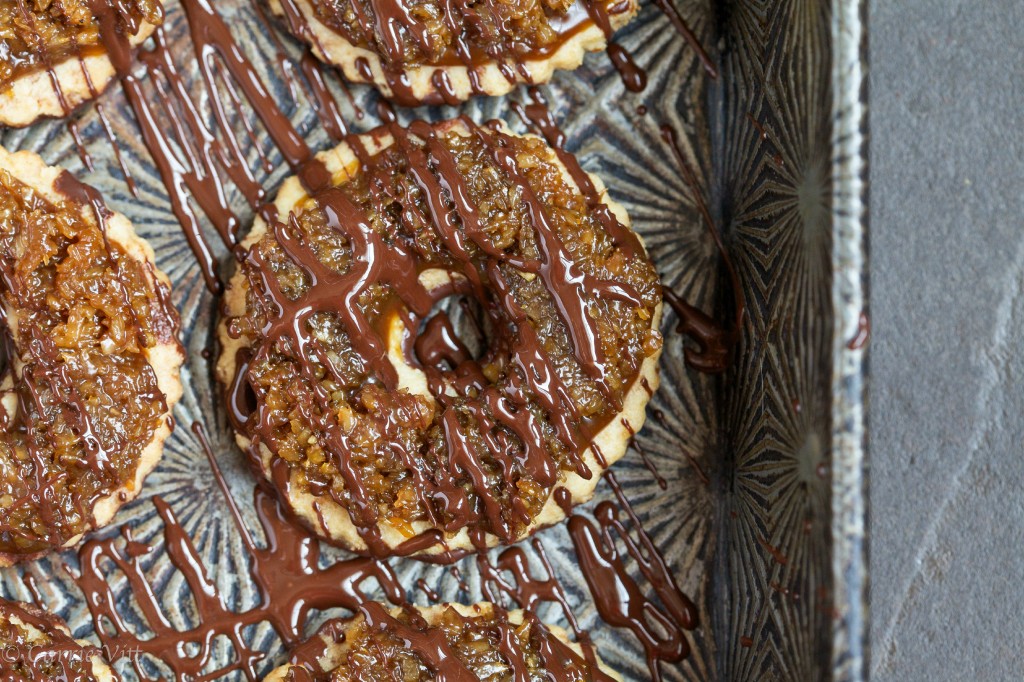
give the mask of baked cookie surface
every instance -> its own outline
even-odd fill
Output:
[[[271,0],[271,8],[285,19],[291,31],[309,44],[320,59],[339,66],[349,81],[373,84],[387,97],[403,105],[457,103],[475,95],[501,96],[522,83],[546,83],[556,70],[578,68],[587,52],[604,49],[611,34],[633,19],[640,5],[634,0],[460,0],[454,3],[435,0],[394,0],[382,3],[365,0]]]
[[[661,285],[640,241],[628,226],[628,216],[569,155],[554,150],[538,137],[513,135],[503,124],[480,126],[465,118],[438,124],[384,127],[319,157],[332,182],[311,197],[296,177],[285,182],[275,204],[278,221],[258,219],[246,241],[248,256],[230,282],[225,297],[217,376],[226,387],[238,443],[291,509],[319,535],[354,550],[379,555],[441,555],[512,542],[565,517],[568,508],[590,498],[603,470],[623,456],[630,436],[643,425],[645,407],[659,380]]]
[[[3,372],[0,382],[0,566],[77,543],[85,531],[107,524],[120,506],[137,495],[144,479],[160,458],[163,442],[171,431],[170,412],[182,393],[178,372],[184,356],[177,338],[178,315],[169,302],[169,282],[155,267],[153,252],[124,216],[110,211],[96,192],[57,167],[48,167],[37,155],[27,152],[10,153],[0,148],[0,297],[2,304]]]
[[[0,63],[0,124],[15,126],[27,125],[40,117],[59,117],[68,115],[76,106],[97,96],[117,74],[107,52],[107,42],[115,39],[100,32],[115,29],[118,41],[126,40],[131,47],[142,43],[163,21],[162,0],[126,0],[116,3],[112,0],[0,0],[0,50],[4,56]]]
[[[367,682],[389,679],[405,682],[424,682],[437,679],[542,682],[614,682],[622,679],[594,655],[591,661],[561,628],[540,623],[535,617],[522,611],[504,611],[484,601],[473,605],[449,604],[426,607],[387,608],[375,603],[366,605],[360,614],[350,620],[329,622],[311,642],[300,647],[301,651],[292,662],[273,671],[265,678],[265,682]]]

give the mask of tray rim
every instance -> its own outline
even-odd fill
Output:
[[[862,315],[869,319],[869,191],[868,0],[832,0],[833,76],[833,186],[832,190],[834,350],[833,355],[832,456],[832,570],[835,623],[832,647],[833,681],[854,682],[868,679],[870,647],[869,632],[869,426],[868,422],[869,344],[859,347],[848,342],[862,332]]]

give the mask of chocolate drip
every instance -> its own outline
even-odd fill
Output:
[[[644,448],[638,442],[636,436],[637,435],[631,424],[626,419],[620,421],[630,435],[629,444],[640,456],[644,465],[652,475],[662,490],[666,490],[668,485],[667,482],[657,469],[655,465]]]
[[[441,623],[427,622],[428,615],[407,604],[391,610],[376,602],[361,606],[359,619],[329,621],[311,641],[293,650],[288,678],[293,682],[323,682],[341,678],[345,673],[359,671],[364,678],[385,672],[388,666],[408,672],[409,666],[416,666],[428,679],[455,682],[479,678],[480,674],[503,677],[508,673],[515,682],[528,682],[540,676],[553,682],[611,682],[612,678],[599,669],[598,663],[586,660],[552,633],[532,612],[522,613],[523,625],[513,624],[509,614],[502,606],[482,604],[468,608],[466,612],[449,605],[429,616]],[[332,660],[330,648],[345,641],[352,649],[349,656],[341,659],[336,669],[323,671],[323,664]],[[481,647],[493,647],[500,659],[490,658],[486,663],[480,662]],[[470,654],[457,641],[466,632],[472,632],[470,644],[477,654]]]
[[[477,562],[481,577],[481,588],[484,595],[498,607],[505,608],[506,600],[511,600],[520,608],[535,616],[543,603],[554,603],[558,605],[582,650],[589,668],[596,673],[595,682],[609,679],[599,670],[596,651],[587,632],[581,628],[563,587],[556,577],[541,539],[533,538],[531,544],[546,574],[546,578],[539,577],[532,571],[525,551],[519,547],[513,547],[503,551],[493,564],[483,555],[478,555]],[[565,488],[558,488],[555,495],[563,494],[561,502],[568,517],[571,507]]]
[[[93,161],[90,154],[83,144],[79,130],[78,121],[69,120],[67,124],[67,129],[73,140],[79,157],[86,169],[90,172],[94,170]]]
[[[613,626],[628,629],[636,635],[644,647],[653,681],[661,680],[660,663],[677,662],[689,655],[690,647],[684,633],[697,627],[698,621],[696,606],[678,587],[672,570],[642,526],[613,473],[607,472],[606,478],[614,491],[618,504],[606,501],[599,504],[594,511],[597,525],[579,514],[569,519],[569,531],[579,560],[582,573],[588,584],[597,609],[603,620]],[[627,571],[624,564],[626,556],[634,560],[656,595],[657,601],[646,595],[638,583]],[[621,518],[624,513],[632,526],[633,534]],[[619,548],[619,541],[625,546],[625,556]]]
[[[69,19],[69,15],[61,16],[60,21],[66,22],[67,35],[59,36],[60,42],[55,52],[44,41],[43,32],[37,29],[37,17],[24,0],[17,0],[20,15],[30,41],[34,41],[35,56],[24,60],[24,55],[5,55],[17,64],[16,69],[32,69],[35,61],[47,75],[48,81],[64,117],[70,116],[73,109],[63,91],[54,59],[61,63],[66,59],[77,60],[82,78],[91,100],[99,97],[101,89],[96,86],[85,60],[96,53],[97,45],[81,45],[74,25],[78,18]],[[130,35],[136,35],[141,27],[143,9],[130,2],[120,2],[112,4],[112,0],[86,0],[96,23],[103,49],[119,73],[125,71],[131,55]],[[137,189],[123,161],[120,148],[101,105],[97,104],[98,115],[130,191],[137,197]],[[78,120],[68,120],[67,129],[75,144],[79,156],[88,172],[94,170],[94,161],[82,142]],[[76,12],[78,8],[67,9],[58,5],[57,13]],[[51,10],[49,22],[60,23]],[[15,29],[16,41],[19,30]]]
[[[297,65],[287,54],[281,40],[275,31],[271,30],[269,34],[276,49],[276,59],[279,67],[289,86],[293,100],[298,101],[299,93],[296,88],[300,90],[311,105],[321,124],[332,140],[340,143],[348,133],[348,127],[342,116],[337,102],[327,86],[323,68],[308,47]],[[271,21],[261,1],[252,3],[261,21],[269,26]],[[284,2],[286,18],[291,17],[287,9],[293,6],[291,2]],[[351,101],[351,96],[345,88],[345,92]]]
[[[675,662],[686,656],[689,650],[682,631],[695,629],[697,622],[695,608],[687,597],[679,590],[665,561],[643,530],[615,481],[614,486],[621,506],[638,531],[639,542],[633,540],[618,519],[616,508],[608,502],[603,513],[612,521],[597,516],[604,533],[611,525],[625,542],[628,554],[639,563],[644,577],[651,581],[662,607],[641,593],[639,586],[626,570],[613,540],[607,535],[607,544],[593,543],[594,534],[592,522],[577,514],[570,517],[570,530],[581,566],[602,618],[612,626],[629,628],[644,642],[653,679],[659,679],[660,661]],[[543,578],[534,572],[524,550],[518,546],[504,550],[493,564],[483,554],[477,557],[484,597],[503,608],[509,599],[519,607],[536,616],[539,607],[546,603],[557,604],[579,643],[590,670],[598,671],[596,651],[586,630],[581,628],[563,587],[554,573],[541,540],[535,537],[530,543],[547,576]],[[569,515],[570,505],[567,491],[559,487],[557,496]],[[596,671],[594,680],[611,680],[602,673]]]
[[[41,609],[43,608],[43,602],[37,579],[33,574],[26,571],[21,576],[22,582],[25,586],[31,596],[32,604]]]
[[[89,5],[98,24],[99,34],[111,63],[118,74],[126,73],[130,66],[131,58],[131,45],[127,32],[121,29],[120,22],[133,22],[133,18],[124,5],[107,0],[89,0]]]
[[[700,480],[705,486],[710,485],[710,477],[706,474],[694,455],[680,442],[679,447],[680,452],[688,461]],[[656,408],[650,411],[655,419],[667,432],[671,432],[671,428],[664,413],[661,409]]]
[[[628,51],[618,43],[609,43],[607,50],[608,55],[621,78],[626,89],[635,93],[643,91],[647,85],[647,72],[637,65]]]
[[[708,373],[721,373],[728,368],[734,343],[733,336],[729,330],[723,329],[718,322],[698,309],[690,305],[670,289],[664,289],[664,299],[676,313],[679,319],[675,331],[692,339],[697,345],[696,349],[689,347],[684,349],[684,356],[687,364],[700,371]]]
[[[134,179],[125,163],[120,145],[109,120],[106,115],[104,105],[97,103],[95,107],[102,126],[113,151],[118,165],[124,177],[126,185],[134,198],[139,198],[138,189]]]
[[[424,595],[430,600],[435,602],[439,601],[440,597],[438,593],[428,585],[424,578],[418,578],[416,582],[417,586]]]
[[[392,633],[400,639],[405,647],[412,651],[426,667],[434,673],[434,678],[440,682],[455,682],[472,678],[472,672],[458,656],[441,632],[429,628],[415,612],[409,610],[413,615],[413,623],[405,624],[387,612],[381,604],[369,603],[362,606],[361,613],[366,623],[371,629]]]
[[[271,139],[295,171],[312,159],[311,151],[274,102],[250,64],[236,44],[222,19],[205,0],[192,0],[182,3],[215,118],[215,129],[209,128],[186,88],[160,29],[155,36],[155,48],[139,55],[154,85],[156,98],[147,95],[139,78],[129,72],[131,53],[126,35],[114,30],[101,30],[104,45],[121,79],[125,94],[136,115],[145,142],[170,196],[171,206],[202,269],[208,288],[215,293],[221,290],[214,255],[190,202],[192,198],[214,226],[228,250],[236,248],[240,222],[230,206],[222,173],[236,186],[253,210],[265,211],[266,192],[254,178],[227,110],[240,107],[239,91],[259,117]],[[337,107],[315,70],[307,69],[316,109],[339,135],[344,133]],[[102,28],[116,25],[119,9],[108,0],[92,0],[93,10]],[[253,145],[261,151],[253,129],[246,129]],[[227,102],[217,86],[218,81],[226,83]],[[184,158],[174,152],[174,145],[183,150]]]
[[[257,488],[254,501],[266,545],[257,546],[226,484],[200,425],[192,427],[210,463],[214,476],[239,531],[250,560],[250,571],[260,599],[254,606],[239,612],[229,608],[177,516],[159,496],[153,501],[163,522],[163,550],[188,585],[195,608],[195,622],[184,632],[173,626],[163,611],[153,585],[147,579],[143,561],[155,548],[135,539],[126,527],[120,537],[90,540],[79,550],[81,573],[75,578],[84,593],[104,649],[120,654],[133,653],[132,662],[141,681],[153,679],[140,653],[160,661],[179,679],[212,680],[238,669],[254,680],[262,653],[251,648],[243,634],[248,626],[268,621],[287,646],[294,647],[289,661],[303,669],[292,675],[294,680],[321,680],[319,662],[329,642],[340,641],[345,621],[329,621],[311,641],[299,645],[311,611],[340,607],[362,616],[369,628],[395,635],[442,680],[463,680],[468,671],[437,630],[429,628],[406,602],[406,596],[388,565],[373,559],[349,559],[320,569],[320,542],[289,523],[271,497]],[[610,682],[611,678],[598,670],[592,645],[577,624],[564,591],[554,575],[539,539],[532,542],[549,577],[540,579],[531,572],[525,553],[519,547],[506,550],[493,566],[479,556],[485,595],[495,603],[500,634],[496,646],[521,680],[527,668],[505,617],[502,594],[511,598],[528,612],[534,645],[549,678],[557,682],[576,680],[583,669],[593,682]],[[547,631],[535,617],[536,608],[546,601],[560,604],[584,649],[583,659]],[[129,584],[136,608],[149,632],[137,632],[117,609],[119,601],[111,586],[111,569],[121,573]],[[212,641],[224,636],[231,642],[235,655],[226,668],[209,670]],[[377,585],[392,603],[402,608],[406,617],[401,621],[381,604],[368,600],[366,583]]]
[[[654,0],[654,4],[666,15],[673,27],[686,41],[696,53],[708,75],[713,79],[718,79],[718,69],[694,33],[680,13],[672,0]]]
[[[557,124],[540,90],[536,88],[529,88],[531,103],[524,105],[518,102],[511,103],[520,118],[536,132],[542,136],[555,151],[559,160],[569,173],[574,182],[586,198],[588,207],[598,218],[602,227],[613,239],[616,247],[622,249],[626,257],[630,259],[640,257],[644,254],[644,250],[636,234],[621,223],[611,211],[594,184],[590,176],[582,167],[576,157],[565,149],[567,138]]]
[[[870,320],[866,312],[862,311],[859,315],[858,320],[858,327],[857,332],[854,337],[849,340],[845,346],[850,350],[861,350],[869,343],[871,335],[871,327]]]
[[[687,363],[698,370],[710,373],[720,373],[728,368],[733,351],[740,341],[745,313],[745,295],[737,272],[701,192],[697,178],[679,146],[675,132],[670,126],[662,125],[661,131],[679,166],[684,180],[691,190],[692,196],[721,257],[730,281],[734,312],[731,328],[726,329],[711,317],[690,305],[674,292],[665,290],[665,299],[675,311],[680,319],[676,331],[691,337],[698,345],[697,349],[687,348],[684,352]]]

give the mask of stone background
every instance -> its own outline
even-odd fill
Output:
[[[874,0],[871,5],[871,240],[872,316],[871,463],[872,679],[879,681],[954,680],[1020,680],[1024,671],[1024,280],[1024,1],[1010,0]]]

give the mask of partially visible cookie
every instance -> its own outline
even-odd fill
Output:
[[[504,611],[485,601],[469,606],[456,604],[388,609],[376,602],[365,605],[358,616],[346,621],[333,621],[324,626],[313,641],[303,646],[290,663],[271,672],[264,682],[368,682],[387,679],[418,682],[422,680],[549,680],[556,682],[612,682],[623,679],[598,660],[589,661],[578,644],[571,642],[563,628],[544,624],[524,611]]]
[[[147,474],[155,467],[171,429],[170,411],[183,393],[178,370],[184,359],[177,337],[178,315],[169,301],[170,287],[166,276],[155,267],[153,251],[123,215],[110,211],[96,192],[62,169],[48,166],[38,155],[26,151],[10,153],[0,147],[0,332],[4,356],[0,374],[0,567],[77,543],[86,531],[108,524],[118,508],[138,495]]]
[[[59,117],[68,115],[76,106],[97,96],[115,76],[115,69],[107,53],[106,42],[127,36],[129,45],[135,46],[146,40],[163,20],[162,0],[62,0],[58,3],[47,0],[21,0],[0,3],[0,104],[0,125],[24,126],[41,117]],[[117,37],[101,33],[100,13],[107,22],[116,27]]]
[[[97,648],[87,642],[74,640],[63,620],[32,605],[0,599],[0,677],[5,680],[73,680],[77,682],[111,682],[117,679]]]
[[[639,9],[638,0],[487,0],[482,2],[427,0],[394,0],[385,3],[368,0],[269,0],[274,13],[284,16],[292,32],[308,43],[321,60],[340,66],[349,81],[374,84],[385,96],[403,105],[457,103],[475,95],[503,95],[522,83],[540,84],[549,81],[556,70],[578,68],[587,52],[604,49],[611,33],[628,23]]]

